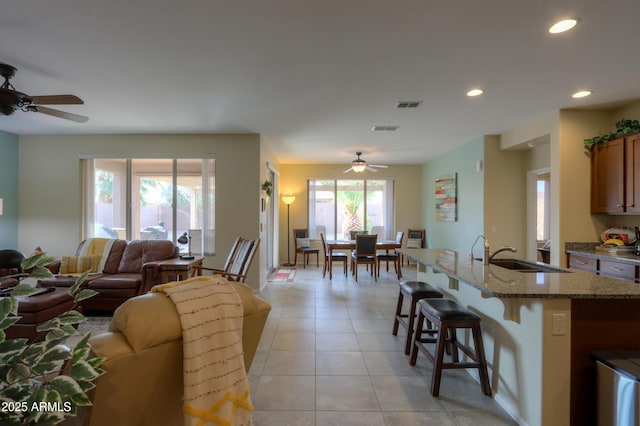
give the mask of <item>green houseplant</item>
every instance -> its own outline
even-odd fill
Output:
[[[272,193],[272,188],[273,184],[270,180],[266,180],[262,183],[261,188],[261,189],[265,191],[267,196],[269,196],[270,197]]]
[[[97,292],[81,287],[89,274],[86,272],[77,278],[74,284],[67,290],[75,302],[73,308],[38,327],[38,331],[47,332],[43,341],[29,342],[24,338],[7,339],[5,330],[18,321],[18,298],[34,294],[40,290],[28,284],[19,283],[9,291],[7,297],[0,298],[0,425],[54,425],[60,423],[68,416],[76,415],[77,407],[92,405],[87,392],[93,388],[95,379],[105,372],[99,367],[103,359],[92,356],[88,343],[90,331],[80,337],[78,343],[70,344],[70,337],[80,335],[74,326],[87,319],[76,308],[79,302],[93,296]],[[41,252],[22,261],[22,270],[31,272],[15,276],[20,279],[29,276],[35,278],[45,278],[53,276],[46,266],[55,259]]]
[[[611,133],[597,136],[590,138],[584,139],[584,145],[586,151],[590,151],[598,144],[607,142],[618,137],[637,132],[640,132],[640,123],[638,120],[622,119],[616,123],[616,130]]]

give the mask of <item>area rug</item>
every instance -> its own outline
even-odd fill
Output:
[[[274,268],[268,276],[268,282],[293,282],[296,272],[296,268]]]
[[[78,331],[82,334],[86,333],[87,331],[91,331],[91,335],[94,336],[102,333],[108,331],[109,326],[111,322],[112,316],[97,316],[93,317],[85,317],[88,319],[78,325]]]

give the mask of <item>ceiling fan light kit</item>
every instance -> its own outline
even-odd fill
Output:
[[[8,116],[13,114],[18,109],[25,112],[36,112],[81,123],[88,121],[88,117],[62,111],[38,105],[36,104],[57,105],[85,104],[78,96],[68,94],[62,95],[30,96],[24,93],[17,91],[9,81],[15,76],[17,69],[9,64],[0,63],[0,76],[4,77],[4,82],[0,87],[0,114]]]
[[[357,159],[353,160],[350,167],[342,173],[347,173],[352,171],[358,173],[366,171],[375,172],[379,171],[375,168],[387,168],[387,165],[368,164],[365,160],[361,159],[362,152],[356,152]]]

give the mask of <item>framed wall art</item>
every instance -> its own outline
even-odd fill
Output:
[[[437,220],[446,221],[457,221],[457,173],[454,172],[437,178],[435,188],[435,215]]]

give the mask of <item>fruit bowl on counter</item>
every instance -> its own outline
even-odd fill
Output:
[[[600,235],[603,242],[601,245],[596,247],[596,250],[601,251],[617,253],[618,252],[633,252],[635,249],[636,236],[635,231],[630,228],[623,227],[619,228],[611,228],[606,230]]]

